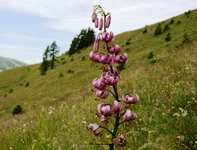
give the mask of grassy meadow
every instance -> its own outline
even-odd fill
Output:
[[[154,33],[158,23],[146,27],[147,33],[143,34],[144,28],[133,31],[129,31],[116,36],[115,43],[120,45],[123,51],[129,54],[129,59],[120,75],[121,79],[118,85],[119,96],[126,93],[139,95],[140,101],[131,109],[138,114],[138,118],[129,124],[121,124],[118,133],[122,133],[127,139],[127,143],[125,147],[115,147],[115,149],[128,150],[192,150],[197,149],[197,10],[193,10],[176,17],[160,22],[162,29],[167,23],[170,28],[160,35],[155,36]],[[94,137],[85,127],[91,123],[97,123],[101,125],[100,120],[95,114],[97,111],[97,106],[101,101],[94,100],[97,98],[92,90],[92,80],[101,74],[100,65],[92,65],[88,56],[93,47],[90,46],[71,56],[64,54],[58,58],[59,62],[55,69],[49,70],[45,76],[41,76],[39,69],[40,64],[31,65],[0,72],[0,149],[4,150],[101,150],[108,149],[108,147],[94,144],[102,144],[103,141],[107,143],[110,139],[108,134],[102,129],[100,137]],[[24,112],[18,115],[12,116],[12,110],[18,104],[22,106]],[[164,41],[168,33],[172,36],[170,41]],[[111,101],[115,100],[111,96],[107,101]],[[148,58],[152,52],[153,56]],[[187,35],[186,42],[184,35]],[[109,123],[108,128],[112,127]]]

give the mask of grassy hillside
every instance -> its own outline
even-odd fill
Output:
[[[11,69],[14,68],[27,65],[27,64],[15,59],[7,58],[0,56],[0,71],[3,70]]]
[[[140,102],[133,107],[139,118],[127,126],[127,124],[122,124],[120,131],[122,131],[127,139],[127,145],[123,149],[157,150],[162,149],[170,150],[185,149],[197,149],[197,130],[196,126],[197,122],[197,58],[197,10],[195,10],[159,23],[163,29],[167,23],[170,29],[155,37],[154,33],[158,23],[150,26],[146,26],[147,33],[143,34],[145,28],[133,31],[129,31],[116,36],[116,41],[129,56],[129,60],[126,65],[126,69],[121,72],[121,80],[118,86],[119,93],[128,93],[133,94],[137,93],[140,97]],[[39,65],[26,66],[0,72],[0,144],[2,150],[12,149],[21,150],[38,150],[42,149],[51,150],[69,150],[106,149],[106,146],[98,146],[89,144],[100,138],[107,140],[107,136],[95,138],[85,127],[90,123],[100,123],[94,112],[97,112],[97,104],[102,103],[95,100],[95,93],[91,91],[91,84],[93,79],[100,76],[101,72],[99,66],[92,66],[88,56],[93,47],[89,47],[70,57],[65,54],[59,58],[59,64],[54,70],[49,70],[45,76],[41,76],[38,69]],[[24,113],[20,115],[12,116],[12,109],[19,104],[24,108]],[[171,36],[171,40],[167,42],[165,39],[169,32]],[[173,18],[174,23],[169,25]],[[152,51],[153,57],[149,57]]]

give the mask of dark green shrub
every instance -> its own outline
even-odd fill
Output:
[[[187,33],[185,33],[183,37],[183,41],[182,42],[183,44],[187,43],[191,42],[190,41],[189,37]]]
[[[177,25],[179,25],[181,23],[180,19],[176,24]]]
[[[162,28],[160,23],[159,23],[156,28],[154,34],[156,36],[162,34]]]
[[[61,73],[60,72],[59,77],[63,77],[63,74]]]
[[[150,63],[152,64],[157,62],[154,58]]]
[[[81,60],[82,61],[86,60],[85,59],[84,55]]]
[[[170,29],[167,23],[164,27],[163,33],[164,32]]]
[[[28,81],[25,85],[25,87],[28,87],[29,86],[29,82]]]
[[[189,10],[183,14],[187,15],[185,16],[188,16],[191,12],[191,10]]]
[[[148,33],[148,31],[146,27],[145,28],[143,31],[143,35],[144,34]]]
[[[4,93],[4,98],[8,97],[7,96],[7,92],[5,95]]]
[[[169,24],[170,25],[174,24],[174,19],[172,18]]]
[[[13,91],[13,89],[10,89],[9,93],[12,93]]]
[[[150,59],[154,57],[154,56],[153,52],[150,52],[148,56],[148,59]]]
[[[66,72],[69,73],[67,74],[74,73],[74,71],[70,69]]]
[[[14,116],[17,114],[21,114],[23,110],[21,106],[19,105],[18,105],[13,109],[12,114]]]
[[[128,41],[127,40],[126,45],[130,45],[131,43],[132,42]]]
[[[171,40],[171,36],[170,33],[168,33],[165,39],[165,41],[170,41]]]
[[[74,61],[74,59],[72,57],[70,61]]]

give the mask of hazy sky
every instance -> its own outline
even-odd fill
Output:
[[[2,56],[17,59],[30,64],[40,63],[42,60],[42,56],[48,44],[49,45],[55,40],[60,48],[60,54],[61,54],[68,50],[72,40],[82,29],[90,27],[93,28],[93,25],[91,21],[91,16],[93,9],[93,5],[100,4],[106,12],[111,12],[112,20],[109,30],[110,30],[117,34],[130,30],[137,29],[178,15],[190,10],[197,9],[197,0],[104,0],[82,0],[84,1],[76,0],[0,0],[0,56]]]

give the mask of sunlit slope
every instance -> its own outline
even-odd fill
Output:
[[[192,140],[195,144],[196,123],[197,77],[197,27],[197,11],[195,10],[185,14],[160,22],[162,30],[167,23],[170,29],[155,37],[154,33],[158,23],[146,27],[147,33],[143,34],[144,28],[133,31],[129,31],[116,36],[115,42],[121,46],[123,51],[129,54],[129,59],[125,67],[126,69],[121,72],[121,80],[118,87],[120,93],[129,93],[133,94],[138,93],[140,97],[140,101],[133,109],[138,115],[138,120],[132,123],[132,128],[126,128],[126,136],[128,140],[127,148],[136,149],[163,149],[184,149],[184,145],[190,149],[194,148],[194,144],[190,144]],[[41,136],[41,131],[48,132],[46,127],[41,128],[42,123],[48,127],[58,123],[58,127],[51,129],[53,132],[47,134],[50,143],[54,136],[60,139],[58,143],[62,149],[94,149],[90,147],[87,148],[84,144],[84,140],[91,140],[90,134],[85,131],[85,125],[81,124],[82,120],[89,122],[99,122],[90,112],[96,109],[98,103],[95,99],[95,95],[91,89],[91,84],[93,79],[101,75],[100,65],[91,63],[88,57],[89,53],[92,49],[92,45],[76,54],[69,56],[65,54],[58,58],[59,62],[54,70],[49,70],[45,76],[41,76],[39,69],[40,64],[17,68],[0,72],[0,125],[2,133],[0,136],[0,145],[4,145],[3,149],[7,149],[13,142],[20,150],[20,144],[17,145],[17,133],[22,125],[27,122],[27,118],[36,122],[31,126],[38,132],[32,133],[29,129],[30,135],[35,134],[34,138]],[[19,121],[20,125],[14,122],[11,113],[13,109],[19,103],[24,109],[25,115],[19,115],[14,117]],[[51,105],[54,108],[56,113],[55,119],[48,122],[47,113]],[[172,39],[169,41],[164,40],[169,32]],[[22,148],[26,149],[30,147],[34,144],[30,142]],[[185,140],[177,139],[180,135],[184,136]],[[42,120],[35,120],[43,113]],[[62,132],[63,128],[66,122],[66,131]],[[148,59],[151,51],[153,54],[152,58]],[[63,138],[68,140],[65,146]],[[78,137],[79,133],[83,140]],[[72,148],[74,142],[76,147]],[[4,128],[9,129],[4,132]],[[170,24],[173,18],[174,22]],[[44,148],[47,149],[47,143]],[[53,148],[58,150],[58,147]]]

